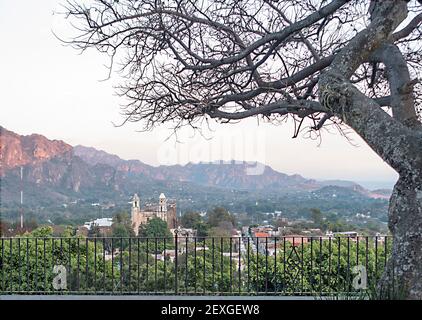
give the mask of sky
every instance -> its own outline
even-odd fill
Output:
[[[349,136],[353,141],[353,145],[334,130],[324,132],[322,141],[315,141],[301,136],[292,140],[293,129],[291,124],[275,125],[259,122],[255,119],[248,119],[236,124],[225,125],[213,124],[211,130],[201,134],[188,129],[178,133],[177,140],[167,126],[157,128],[150,132],[140,132],[141,124],[131,123],[121,127],[114,126],[122,121],[120,106],[123,102],[115,93],[113,86],[118,84],[118,76],[103,82],[107,75],[107,58],[93,50],[89,50],[82,54],[60,42],[53,33],[66,37],[70,31],[68,22],[62,16],[52,13],[60,9],[60,0],[27,1],[0,0],[0,38],[2,42],[0,53],[0,125],[19,134],[39,133],[50,139],[62,140],[72,145],[91,146],[117,155],[124,159],[138,159],[150,165],[166,165],[191,162],[223,160],[260,161],[281,172],[317,179],[344,179],[359,182],[369,188],[392,187],[398,175],[370,149],[362,139],[352,132]]]

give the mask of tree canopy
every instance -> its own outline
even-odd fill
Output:
[[[182,226],[186,228],[195,228],[197,224],[201,223],[202,219],[202,218],[198,212],[189,211],[182,215],[181,220],[181,222],[180,220]]]
[[[116,214],[113,218],[112,231],[112,235],[115,237],[124,237],[122,238],[134,236],[134,232],[132,226],[131,220],[129,214],[125,212],[121,212]]]
[[[181,225],[186,228],[192,228],[196,230],[196,235],[200,237],[206,236],[208,235],[209,227],[207,223],[205,222],[203,218],[198,212],[188,211],[181,218]]]
[[[230,223],[232,227],[234,227],[236,223],[235,217],[231,214],[225,208],[221,207],[216,207],[211,210],[207,212],[207,220],[208,224],[212,227],[217,227],[223,223],[228,222]]]
[[[177,127],[187,123],[193,124],[204,116],[224,121],[237,120],[259,114],[265,118],[280,121],[289,116],[299,123],[308,118],[314,132],[329,123],[340,124],[344,119],[326,104],[319,101],[318,87],[322,71],[327,69],[335,60],[339,61],[352,39],[367,40],[380,21],[370,19],[389,10],[391,16],[401,12],[399,18],[390,25],[385,36],[389,54],[372,55],[365,53],[350,64],[337,64],[347,69],[343,74],[379,107],[392,107],[393,97],[388,92],[388,79],[392,70],[387,63],[396,62],[399,48],[411,68],[413,77],[420,74],[420,52],[414,44],[420,37],[418,26],[421,20],[420,7],[413,1],[409,7],[413,18],[399,30],[391,34],[406,16],[405,0],[399,5],[381,5],[368,1],[335,0],[331,1],[282,1],[260,0],[199,1],[181,0],[165,1],[147,0],[142,2],[124,1],[94,1],[87,5],[79,1],[69,1],[65,9],[81,32],[69,42],[80,50],[93,47],[111,56],[111,62],[119,61],[120,70],[127,80],[118,91],[130,101],[125,109],[126,121],[143,121],[147,129],[166,121],[175,120]],[[415,124],[417,117],[413,104],[402,115]],[[381,43],[369,43],[367,51],[374,51]],[[415,84],[407,74],[405,81],[410,89]]]
[[[139,228],[139,235],[140,237],[161,238],[168,238],[172,239],[172,235],[168,227],[166,222],[159,218],[152,218],[146,224],[142,224]]]

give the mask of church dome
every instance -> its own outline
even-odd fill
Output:
[[[166,198],[164,194],[162,192],[159,197],[159,199],[165,199]]]

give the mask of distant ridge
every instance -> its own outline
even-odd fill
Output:
[[[82,197],[97,197],[108,198],[125,197],[138,190],[166,185],[170,188],[184,188],[190,184],[190,189],[200,185],[206,188],[219,188],[233,190],[243,190],[281,193],[292,192],[307,192],[320,189],[329,186],[344,188],[370,198],[389,198],[387,190],[374,191],[370,192],[355,182],[339,180],[318,181],[311,179],[307,179],[298,174],[289,175],[273,170],[270,166],[262,165],[263,169],[262,174],[256,175],[247,174],[252,164],[240,161],[203,163],[189,163],[185,165],[160,166],[156,167],[144,163],[138,160],[124,160],[117,156],[95,148],[78,145],[73,147],[63,141],[55,140],[50,140],[43,136],[35,134],[24,136],[0,127],[0,174],[2,175],[1,196],[4,202],[16,201],[17,188],[20,166],[24,166],[24,177],[27,188],[26,195],[29,200],[53,203],[57,201],[63,202],[67,199]]]
[[[241,189],[283,188],[288,187],[307,190],[321,187],[316,181],[311,179],[306,179],[299,175],[288,175],[275,171],[271,167],[261,164],[263,168],[263,173],[258,175],[249,175],[247,170],[254,166],[249,163],[233,160],[229,162],[225,161],[216,161],[209,163],[189,163],[183,166],[179,165],[153,167],[138,160],[122,160],[117,156],[109,154],[101,150],[77,145],[74,149],[75,154],[86,162],[93,165],[100,163],[106,164],[112,166],[120,171],[141,173],[152,179],[159,180],[163,180],[186,181],[208,186],[215,186],[228,188]]]

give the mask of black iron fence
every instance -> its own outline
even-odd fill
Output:
[[[22,236],[11,238],[0,238],[0,294],[118,294],[219,295],[328,295],[374,289],[383,271],[391,251],[392,238],[388,237],[296,237],[291,236],[262,238],[250,237],[207,238],[191,237],[155,238],[123,238],[101,237],[93,238],[77,237],[67,238]]]

